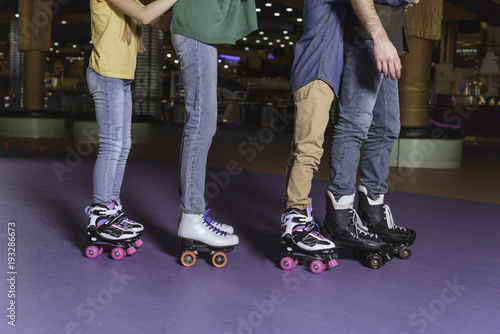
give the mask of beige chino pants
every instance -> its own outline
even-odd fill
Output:
[[[303,209],[311,205],[309,195],[314,174],[318,169],[323,152],[324,135],[329,119],[329,113],[334,96],[333,89],[322,80],[315,80],[299,89],[294,93],[295,113],[294,138],[291,144],[291,153],[286,166],[285,183],[285,192],[284,197],[287,207]]]

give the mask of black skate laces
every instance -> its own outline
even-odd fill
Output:
[[[358,236],[359,238],[359,234],[376,238],[378,238],[378,235],[369,232],[367,227],[363,224],[357,212],[353,209],[352,210],[353,215],[352,218],[352,222],[355,228],[357,238]]]
[[[203,218],[202,216],[203,221],[210,231],[214,232],[215,234],[219,234],[223,236],[227,236],[228,233],[220,229],[215,226],[216,225],[222,226],[223,224],[215,221],[211,218],[208,216],[208,212],[212,210],[211,209],[207,209],[205,212]]]

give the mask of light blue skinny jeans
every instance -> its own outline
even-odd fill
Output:
[[[106,205],[119,198],[125,169],[132,142],[131,135],[132,102],[131,87],[132,80],[101,76],[89,67],[87,71],[87,85],[94,100],[99,139],[99,149],[94,169],[93,180],[93,203]]]
[[[207,44],[185,36],[172,33],[172,41],[179,60],[185,93],[185,123],[182,140],[179,170],[179,192],[183,213],[200,214],[205,211],[205,184],[207,157],[217,126],[217,76],[218,58],[216,45]]]

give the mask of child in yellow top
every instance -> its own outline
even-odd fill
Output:
[[[93,184],[93,203],[85,210],[89,216],[89,222],[87,230],[89,239],[92,243],[127,249],[128,254],[135,252],[135,246],[141,245],[142,241],[138,238],[144,229],[143,225],[127,218],[123,212],[119,198],[125,168],[131,145],[131,129],[132,107],[131,85],[135,74],[137,52],[142,50],[142,24],[148,24],[162,31],[168,31],[171,17],[169,13],[162,15],[170,9],[177,0],[156,0],[145,5],[137,0],[90,0],[91,22],[93,48],[87,71],[87,82],[89,90],[94,99],[99,138],[99,151],[94,169]],[[92,259],[99,254],[95,246],[89,246],[85,254]],[[118,254],[115,259],[119,259],[125,255],[113,251],[113,255]]]

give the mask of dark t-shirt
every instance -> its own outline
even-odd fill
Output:
[[[392,6],[379,4],[375,4],[375,8],[384,27],[387,33],[389,38],[394,45],[400,55],[401,55],[405,52],[409,52],[406,31],[406,25],[403,6]],[[370,36],[357,16],[351,6],[347,6],[346,19],[344,29],[344,35],[345,43],[355,45],[356,41],[370,39]]]

